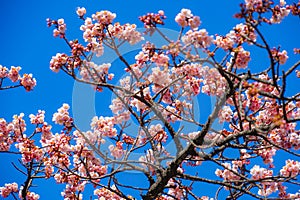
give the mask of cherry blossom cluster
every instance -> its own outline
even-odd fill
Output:
[[[201,90],[202,85],[202,92],[211,95],[215,95],[220,96],[225,90],[227,83],[224,77],[221,76],[217,69],[206,66],[203,67],[202,65],[194,63],[190,64],[185,64],[180,67],[174,67],[170,70],[167,68],[163,68],[155,67],[151,68],[152,72],[147,79],[154,84],[152,87],[153,92],[157,93],[159,91],[164,87],[169,85],[173,87],[173,91],[167,90],[163,93],[163,102],[170,104],[172,103],[172,95],[181,91],[181,87],[185,89],[183,95],[186,96],[197,95]],[[183,76],[182,81],[177,81],[172,84],[172,79],[174,80],[179,75]],[[138,55],[142,55],[141,53]]]
[[[65,199],[75,199],[82,200],[83,198],[83,194],[81,194],[77,195],[76,193],[77,189],[76,191],[77,188],[72,186],[72,185],[67,184],[65,189],[62,193],[61,191],[61,196]],[[82,187],[79,190],[78,188],[78,192],[83,192],[84,188],[84,186],[80,186]]]
[[[60,172],[60,173],[55,175],[54,178],[57,182],[58,183],[67,183],[65,188],[63,192],[61,192],[61,196],[62,196],[66,199],[82,199],[83,195],[81,194],[77,196],[76,192],[80,192],[84,191],[85,186],[86,182],[83,181],[83,182],[79,180],[79,177],[74,174],[69,174],[64,172]]]
[[[278,190],[278,183],[271,180],[271,179],[273,175],[273,171],[265,168],[263,168],[257,165],[255,165],[251,168],[250,173],[252,176],[253,181],[254,180],[258,180],[265,179],[265,180],[261,182],[261,184],[262,188],[259,189],[258,194],[264,196],[268,196]],[[269,180],[267,179],[270,178]]]
[[[127,24],[121,25],[118,23],[113,24],[115,25],[109,25],[108,27],[108,31],[110,35],[110,36],[114,36],[116,38],[120,40],[128,41],[129,43],[129,44],[133,45],[141,41],[142,40],[144,40],[141,33],[136,30],[136,25],[134,24]]]
[[[164,23],[163,21],[166,17],[163,10],[159,10],[158,13],[148,13],[145,15],[139,17],[139,20],[144,23],[144,27],[147,29],[152,29],[150,28],[156,27],[157,24],[159,24],[163,25]]]
[[[225,50],[228,50],[233,48],[235,37],[235,33],[232,31],[225,36],[221,36],[217,35],[214,41],[214,44],[219,47]]]
[[[295,177],[300,174],[300,162],[298,161],[293,160],[289,159],[285,161],[286,165],[284,166],[283,167],[280,171],[280,175],[286,177]]]
[[[111,24],[114,19],[116,18],[116,14],[111,12],[107,10],[103,10],[105,11],[96,12],[96,13],[92,15],[92,18],[100,24],[106,25]]]
[[[178,183],[178,182],[173,179],[170,179],[168,182],[167,187],[169,187],[167,194],[169,195],[164,196],[168,198],[165,198],[169,200],[168,196],[172,198],[169,199],[179,199],[183,199],[186,195],[186,190],[179,184]]]
[[[53,166],[59,166],[63,168],[69,167],[71,163],[70,160],[69,156],[72,149],[69,143],[70,143],[71,138],[67,135],[62,133],[63,134],[59,134],[57,133],[52,135],[52,137],[48,140],[46,140],[45,145],[43,149],[49,156],[45,161],[46,167],[48,164],[48,169],[46,169],[50,171],[45,171],[46,175],[54,169],[49,166],[50,163]]]
[[[275,60],[279,62],[281,65],[285,64],[288,58],[287,53],[287,52],[288,51],[284,50],[280,52],[276,49],[272,49],[272,52],[271,50],[273,58],[275,58]]]
[[[73,119],[69,116],[69,112],[68,111],[70,107],[68,104],[64,103],[61,108],[58,109],[56,113],[53,114],[53,116],[52,121],[53,121],[57,124],[64,125],[66,127],[71,127],[73,122]]]
[[[75,137],[76,143],[76,145],[71,146],[71,150],[75,152],[74,156],[73,157],[73,164],[76,169],[78,169],[78,174],[82,176],[86,176],[89,174],[96,181],[100,181],[100,177],[106,174],[107,172],[107,166],[102,164],[100,159],[96,157],[95,153],[88,148],[86,142],[87,142],[83,137],[82,139],[82,135],[77,132],[79,131],[74,131],[73,134],[76,138]],[[90,138],[90,136],[86,134],[84,135],[88,138]],[[85,162],[82,161],[85,160]],[[94,141],[89,141],[92,142]]]
[[[104,48],[102,43],[97,42],[97,39],[96,38],[92,38],[90,43],[87,46],[87,48],[91,50],[92,52],[96,54],[97,58],[98,57],[102,56],[104,52]]]
[[[282,122],[279,128],[277,128],[273,130],[269,133],[268,138],[273,142],[281,147],[285,148],[289,148],[289,149],[293,148],[297,151],[300,147],[300,134],[298,133],[297,132],[296,127],[296,123],[288,123]]]
[[[153,91],[157,92],[163,87],[168,86],[171,82],[172,81],[170,77],[170,70],[167,68],[162,69],[161,67],[155,67],[151,69],[152,71],[152,72],[148,79],[150,79],[148,80],[154,84],[153,88],[152,86]]]
[[[289,15],[290,11],[289,7],[287,5],[286,7],[286,2],[284,0],[280,0],[280,5],[275,6],[272,11],[272,16],[270,20],[271,23],[275,23],[279,24],[285,17]]]
[[[0,78],[1,82],[0,83],[0,88],[2,85],[2,81],[6,78],[10,79],[12,82],[16,82],[19,81],[20,85],[24,87],[26,91],[31,91],[36,85],[36,79],[32,77],[34,76],[31,74],[23,74],[23,76],[21,76],[19,72],[21,69],[21,67],[19,66],[17,67],[13,66],[12,65],[9,71],[8,68],[4,66],[0,65]]]
[[[161,124],[157,124],[155,125],[151,125],[149,128],[149,132],[151,136],[152,136],[155,141],[162,142],[166,142],[168,136],[166,132],[164,130],[162,125]]]
[[[237,48],[233,50],[235,51],[231,53],[233,57],[229,60],[231,61],[226,64],[227,66],[231,66],[233,63],[235,68],[236,67],[238,69],[243,69],[247,68],[248,64],[248,63],[250,60],[250,52],[243,49],[244,48],[240,46]],[[235,56],[236,54],[236,58]]]
[[[189,30],[182,38],[183,43],[187,45],[193,44],[196,48],[201,48],[199,47],[205,48],[209,47],[213,40],[213,37],[208,35],[208,31],[207,33],[206,29],[200,29],[195,31]]]
[[[273,157],[275,156],[276,150],[275,148],[261,148],[263,149],[259,149],[256,153],[258,155],[262,158],[265,164],[272,164],[273,162]]]
[[[113,98],[111,105],[109,107],[114,115],[114,119],[116,124],[121,124],[121,123],[129,120],[130,118],[130,113],[126,108],[124,104],[120,99],[121,98],[115,98],[114,100]],[[141,101],[136,100],[138,104]],[[131,101],[131,104],[134,105],[133,101]]]
[[[113,20],[116,18],[116,14],[106,10],[107,11],[101,11],[96,13],[92,15],[92,18],[87,17],[84,24],[80,28],[83,32],[83,37],[86,42],[89,42],[88,46],[91,46],[92,51],[95,52],[100,57],[103,53],[103,48],[102,43],[103,39],[108,38],[112,38],[112,37],[129,42],[131,44],[135,44],[139,42],[144,39],[140,33],[136,29],[136,24],[129,24],[121,25],[118,23],[112,24]],[[81,14],[83,14],[83,11],[76,10]],[[82,10],[83,8],[79,8]]]
[[[20,199],[24,199],[22,197],[22,192],[23,186],[20,187],[20,189],[19,191],[18,184],[14,182],[15,183],[8,183],[3,186],[5,187],[0,187],[0,194],[3,198],[7,198],[11,193],[19,193],[19,195],[18,195]],[[39,195],[34,193],[35,192],[30,192],[28,191],[26,195],[26,199],[29,200],[36,200],[40,199],[40,197]]]
[[[23,77],[20,78],[20,84],[27,90],[25,91],[29,91],[33,90],[33,89],[36,85],[36,81],[32,74],[24,74]]]
[[[175,123],[177,121],[181,121],[180,117],[178,117],[180,113],[180,110],[177,108],[173,106],[168,105],[167,107],[163,108],[162,109],[162,115],[165,117],[163,118],[169,122],[171,122]],[[169,98],[170,100],[172,99],[170,98]]]
[[[108,80],[112,80],[114,76],[114,74],[112,73],[108,73],[108,71],[111,66],[111,64],[109,63],[104,63],[100,65],[98,65],[91,61],[90,62],[86,61],[83,61],[82,65],[80,68],[80,75],[81,75],[83,80],[87,81],[91,81],[97,83],[107,82],[105,81]]]
[[[36,200],[40,199],[40,196],[37,194],[33,192],[27,192],[26,197],[27,200]],[[21,196],[19,193],[19,198]]]
[[[177,99],[175,102],[173,102],[171,101],[171,95],[169,98],[171,104],[164,108],[162,108],[162,113],[164,117],[164,119],[170,122],[182,121],[180,116],[189,116],[190,113],[192,109],[192,104],[188,102],[185,100],[181,101]],[[167,102],[165,101],[165,103],[169,103]],[[165,95],[164,96],[165,98]]]
[[[130,101],[130,105],[131,105],[137,109],[139,111],[143,111],[148,109],[147,105],[145,104],[141,101],[135,98]],[[148,98],[152,97],[150,95],[150,88],[146,88],[142,90],[143,94],[143,96]],[[137,95],[140,96],[142,95]]]
[[[86,9],[83,7],[78,7],[76,11],[76,13],[79,17],[83,17],[86,13]]]
[[[263,6],[263,0],[245,0],[246,6],[248,9],[258,8]]]
[[[4,187],[0,187],[0,193],[3,198],[5,198],[9,196],[11,192],[17,193],[19,191],[18,186],[18,184],[16,183],[6,183]]]
[[[19,78],[19,72],[21,69],[21,67],[16,67],[12,66],[8,74],[7,73],[7,77],[8,77],[10,78],[12,82],[16,82]],[[7,69],[5,69],[5,67],[0,71],[7,71]],[[5,74],[5,72],[3,77],[0,78],[2,78],[6,77]]]
[[[100,116],[101,117],[94,116],[91,123],[91,127],[95,134],[96,134],[102,137],[106,136],[108,137],[112,137],[116,136],[117,132],[117,129],[113,126],[115,126],[115,122],[113,117],[106,117]]]
[[[8,151],[10,147],[10,146],[13,142],[13,139],[9,137],[9,134],[12,129],[13,129],[13,125],[11,124],[9,127],[5,119],[1,118],[0,121],[0,151]]]
[[[22,155],[22,162],[26,164],[27,163],[31,162],[33,159],[37,161],[40,161],[43,157],[44,153],[42,149],[34,144],[34,141],[27,138],[23,138],[21,142],[20,142],[15,145],[18,150],[19,148],[19,150]]]
[[[242,23],[238,24],[232,29],[235,31],[235,35],[233,36],[236,43],[241,44],[245,41],[247,41],[248,44],[253,44],[251,43],[256,42],[257,36],[254,30],[254,28],[248,25],[246,25]]]
[[[103,188],[98,189],[94,190],[94,195],[98,196],[98,198],[99,200],[110,199],[119,200],[123,200],[125,199],[120,197],[120,196],[113,192],[103,187]],[[114,185],[110,188],[112,188],[112,190],[116,190],[116,187]]]
[[[215,172],[216,176],[217,176],[225,180],[230,181],[239,180],[242,178],[239,175],[239,168],[240,166],[233,162],[231,163],[233,164],[229,163],[225,163],[223,164],[224,168],[224,170],[217,169]]]
[[[233,114],[232,110],[231,110],[230,106],[225,106],[221,109],[223,110],[220,110],[219,115],[219,122],[222,123],[225,121],[228,122],[230,122],[232,118]]]
[[[48,18],[47,21],[47,23],[48,27],[55,26],[55,29],[53,31],[53,36],[56,37],[58,36],[63,37],[65,36],[66,29],[66,25],[63,18],[61,18],[57,20],[52,20]]]
[[[32,124],[42,124],[44,123],[45,115],[45,111],[41,110],[38,110],[38,113],[36,115],[32,114],[29,115],[31,125]]]
[[[26,130],[26,124],[23,118],[24,117],[24,113],[19,114],[21,115],[14,115],[13,117],[13,121],[9,123],[7,123],[5,119],[1,118],[0,119],[0,151],[9,151],[9,150],[11,146],[14,142],[18,142],[22,141],[23,135],[23,134]]]
[[[162,53],[157,53],[155,52],[151,57],[151,59],[150,60],[158,66],[162,66],[166,67],[168,66],[169,58],[168,56]],[[153,69],[152,71],[154,71]]]
[[[216,46],[221,48],[227,51],[233,49],[235,44],[241,44],[245,42],[246,42],[249,44],[254,44],[252,43],[257,41],[256,40],[257,37],[253,27],[240,23],[241,24],[237,24],[226,36],[222,36],[216,35],[216,37],[214,41],[214,43]]]
[[[50,69],[55,72],[58,72],[61,68],[63,66],[67,63],[68,59],[68,56],[66,54],[58,53],[54,56],[53,56],[50,62]]]
[[[212,95],[221,96],[224,92],[227,86],[227,83],[224,77],[222,76],[221,75],[216,68],[209,68],[208,66],[204,66],[206,67],[203,67],[203,73],[204,79],[202,83],[203,83],[202,92],[208,95]]]
[[[295,3],[294,3],[290,5],[286,5],[286,1],[284,0],[280,0],[279,4],[274,4],[274,2],[270,0],[245,0],[245,4],[242,4],[242,12],[237,14],[236,15],[237,18],[241,18],[245,17],[250,20],[251,18],[251,22],[265,22],[271,24],[277,24],[281,23],[282,20],[291,13],[296,16],[299,15],[299,6]],[[253,13],[257,13],[259,14],[256,20]]]
[[[116,146],[112,145],[111,144],[108,148],[110,151],[112,156],[116,158],[120,158],[124,155],[125,151],[123,149],[123,145],[122,147],[123,143],[119,141],[116,143]]]
[[[175,18],[175,21],[182,27],[190,26],[191,29],[197,29],[200,25],[201,21],[199,16],[194,16],[191,11],[192,10],[186,9],[182,9],[180,13],[179,12]]]

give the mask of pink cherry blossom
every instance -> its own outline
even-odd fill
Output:
[[[180,186],[174,179],[170,179],[168,182],[167,187],[169,187],[168,194],[169,195],[170,195],[176,199],[183,199],[186,195],[186,190],[181,187]]]
[[[33,124],[42,124],[44,123],[45,115],[45,111],[41,110],[38,110],[38,113],[35,115],[31,114],[29,115],[30,119],[30,122]]]
[[[164,109],[163,109],[162,113],[164,117],[167,121],[173,122],[180,121],[180,117],[179,119],[178,116],[179,112],[178,111],[175,107],[172,106],[168,106]],[[176,115],[177,113],[177,117]]]
[[[242,23],[239,24],[237,24],[233,29],[236,33],[234,37],[232,37],[236,42],[240,43],[246,40],[249,44],[252,44],[252,41],[255,42],[257,37],[255,32],[252,26],[246,25]],[[251,41],[248,41],[249,40]]]
[[[275,7],[273,10],[273,14],[270,20],[271,23],[279,24],[285,17],[289,15],[290,11],[287,7],[284,7],[285,3],[286,2],[282,1],[279,3],[281,4],[280,7]]]
[[[163,54],[159,54],[155,53],[151,58],[152,63],[153,62],[158,66],[168,66],[169,58],[168,56]]]
[[[0,187],[0,193],[3,198],[9,197],[8,196],[13,192],[15,193],[19,191],[18,188],[18,184],[14,182],[15,183],[9,183],[5,184],[5,186],[4,187]]]
[[[163,129],[162,125],[160,124],[155,124],[157,125],[152,125],[149,127],[149,131],[150,135],[154,138],[153,139],[159,142],[166,142],[167,138],[168,137],[166,132]]]
[[[153,69],[152,67],[152,72],[150,76],[149,77],[149,81],[150,81],[156,85],[159,86],[166,86],[171,82],[169,70],[167,69],[162,69],[159,67],[154,67]],[[159,88],[158,88],[155,86],[152,88],[157,92]]]
[[[230,62],[229,62],[225,65],[230,66],[231,66],[234,61],[234,66],[238,69],[243,69],[247,68],[248,64],[248,63],[250,60],[250,52],[243,49],[243,47],[239,46],[237,49],[236,48],[232,54],[232,56],[237,55],[235,59],[231,58]]]
[[[251,168],[250,173],[251,174],[253,179],[255,180],[264,179],[262,178],[272,177],[273,173],[273,172],[274,171],[263,168],[259,167],[261,166],[255,165]]]
[[[18,67],[11,66],[11,70],[10,68],[8,75],[8,78],[11,79],[12,82],[15,82],[19,80],[20,78],[19,72],[21,69],[22,68],[18,66]]]
[[[19,141],[21,137],[22,139],[23,134],[26,130],[26,124],[24,118],[23,120],[24,114],[25,113],[20,113],[19,115],[15,115],[13,116],[13,120],[11,124],[7,125],[10,126],[11,126],[13,133],[14,131],[14,136],[17,142],[18,141]]]
[[[116,136],[117,132],[117,130],[114,126],[115,124],[114,117],[105,117],[101,116],[99,117],[95,116],[92,120],[91,125],[92,130],[98,135],[102,137],[106,136],[108,137],[112,137]]]
[[[261,156],[262,157],[265,164],[272,164],[273,162],[273,156],[275,155],[276,151],[276,149],[274,148],[261,148],[261,149],[257,151],[257,154]]]
[[[5,66],[0,65],[0,78],[4,78],[8,76],[8,68],[4,67]]]
[[[214,44],[219,47],[225,50],[227,50],[232,49],[236,38],[236,36],[234,32],[235,31],[232,31],[225,36],[221,36],[217,35],[214,41]]]
[[[55,72],[58,72],[61,67],[66,64],[68,60],[68,56],[65,54],[57,53],[56,56],[53,56],[50,62],[50,69]]]
[[[103,188],[98,189],[94,190],[94,195],[96,195],[97,196],[99,200],[111,199],[118,200],[124,200],[124,198],[119,197],[117,194],[103,187]],[[114,190],[116,190],[116,187],[113,185],[111,188]]]
[[[69,115],[69,111],[68,113],[69,108],[70,108],[68,104],[64,103],[61,108],[58,109],[56,113],[53,114],[53,116],[52,121],[53,121],[57,124],[64,125],[64,126],[68,127],[72,126],[73,120]]]
[[[221,178],[225,180],[229,180],[232,181],[241,179],[241,177],[237,175],[240,173],[238,172],[239,166],[233,163],[232,164],[230,163],[224,163],[223,165],[225,169],[223,170],[217,169],[215,172],[216,175]]]
[[[281,52],[280,52],[276,49],[272,49],[272,55],[275,59],[276,60],[282,65],[286,63],[286,62],[289,57],[287,56],[287,52],[288,51],[284,50]]]
[[[192,30],[193,29],[197,29],[201,22],[199,17],[198,16],[194,16],[191,12],[191,10],[187,9],[181,9],[181,12],[177,14],[176,18],[175,16],[175,21],[181,26],[183,27],[190,26]]]
[[[83,80],[87,81],[98,82],[105,82],[107,78],[108,80],[110,77],[110,79],[114,76],[113,74],[109,74],[108,71],[111,66],[111,64],[109,63],[104,63],[100,65],[98,65],[91,61],[85,61],[87,60],[83,61],[82,65],[80,69],[80,75],[81,75]]]
[[[207,66],[206,66],[202,68],[204,77],[202,82],[203,84],[202,88],[202,92],[209,95],[214,95],[219,96],[223,94],[226,88],[227,84],[227,83],[224,77],[221,76],[216,68],[210,68]]]
[[[86,13],[86,9],[83,7],[78,7],[76,11],[76,12],[79,17],[83,17]]]
[[[96,54],[97,58],[98,57],[102,56],[104,52],[104,48],[102,43],[97,42],[97,39],[95,38],[91,38],[91,40],[89,44],[91,47],[91,51]]]
[[[111,24],[108,29],[109,31],[108,35],[112,35],[119,39],[122,39],[129,42],[132,45],[137,43],[144,39],[144,37],[142,37],[142,34],[136,30],[136,25],[134,24],[126,24],[121,26],[119,23],[117,23],[112,26]]]
[[[18,150],[19,148],[19,150],[22,155],[22,162],[26,164],[26,163],[31,162],[34,158],[34,160],[39,161],[41,160],[43,156],[43,152],[42,149],[41,149],[35,145],[34,146],[34,141],[27,138],[25,138],[21,140],[23,141],[21,142],[20,142],[15,145]]]
[[[294,177],[298,175],[299,175],[300,171],[300,162],[298,161],[293,160],[289,159],[284,162],[286,163],[280,171],[280,174],[285,177]]]
[[[33,89],[36,85],[36,80],[37,79],[33,78],[32,74],[25,74],[20,78],[20,82],[26,90],[27,91],[29,91]]]
[[[262,7],[263,3],[263,1],[261,0],[245,0],[246,6],[248,9],[253,9],[255,7]]]
[[[107,10],[103,10],[105,11],[96,12],[96,13],[92,15],[92,18],[98,22],[99,23],[105,25],[111,24],[114,19],[116,18],[116,14],[111,12]]]
[[[53,36],[56,37],[58,36],[63,37],[65,34],[66,29],[66,25],[63,18],[61,18],[56,21],[54,21],[50,22],[50,26],[54,24],[56,27],[53,31]]]
[[[40,196],[37,194],[33,192],[27,192],[26,197],[27,200],[36,200],[40,199]],[[18,195],[21,196],[21,194]]]
[[[213,40],[213,37],[208,35],[208,32],[205,30],[207,29],[202,29],[195,31],[189,30],[182,38],[183,43],[187,45],[193,44],[196,48],[205,48],[209,47]]]
[[[123,143],[119,141],[119,142],[116,143],[116,146],[112,145],[111,145],[108,147],[110,151],[112,156],[116,158],[121,158],[124,154],[125,150],[124,152],[122,145]]]
[[[233,113],[230,107],[229,106],[225,106],[221,109],[223,110],[220,110],[219,115],[219,122],[222,123],[225,121],[227,122],[231,122],[230,121],[232,118]]]

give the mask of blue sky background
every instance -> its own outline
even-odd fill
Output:
[[[22,68],[21,74],[26,73],[32,73],[37,80],[37,85],[33,92],[27,92],[22,88],[11,90],[0,91],[0,116],[10,122],[12,115],[24,112],[27,120],[30,113],[36,113],[38,109],[46,110],[46,120],[51,123],[52,115],[63,103],[68,103],[72,106],[72,97],[74,85],[74,81],[61,72],[56,74],[49,69],[49,60],[58,52],[69,52],[67,45],[60,39],[52,37],[52,29],[47,28],[46,21],[48,17],[53,19],[64,18],[67,25],[67,35],[68,39],[82,38],[79,28],[82,22],[76,15],[75,11],[78,6],[84,6],[87,10],[87,16],[101,10],[109,10],[117,14],[116,22],[125,23],[136,23],[138,27],[142,28],[143,26],[138,17],[148,12],[156,12],[161,9],[164,10],[167,17],[165,27],[178,32],[180,29],[174,21],[176,14],[183,8],[187,8],[191,9],[194,15],[199,15],[202,22],[201,28],[206,28],[211,35],[217,34],[225,34],[240,21],[232,17],[238,10],[238,5],[240,1],[232,0],[217,0],[213,1],[205,0],[191,0],[187,1],[181,0],[175,1],[161,0],[147,1],[119,0],[111,1],[89,0],[84,1],[74,0],[52,0],[42,1],[34,0],[30,1],[14,0],[0,2],[0,17],[1,21],[0,42],[1,46],[0,51],[0,64],[7,67],[20,65]],[[268,41],[273,45],[282,44],[282,49],[286,49],[291,56],[294,47],[300,47],[300,39],[299,18],[293,17],[286,18],[282,25],[272,27],[267,26],[262,30],[268,34]],[[0,186],[7,182],[11,182],[16,181],[21,184],[25,177],[13,170],[9,160],[13,155],[8,155],[0,154],[1,165],[0,166]],[[35,189],[41,196],[41,199],[61,199],[60,194],[61,190],[57,190],[55,184],[40,184],[36,182],[39,187]],[[96,115],[105,115],[109,114],[109,110],[101,106],[103,99],[108,96],[96,96]],[[252,60],[252,65],[259,69],[266,66],[260,65],[265,58],[260,56],[260,52],[257,52],[253,55],[258,56],[257,60]],[[293,83],[289,85],[291,92],[299,91],[298,84]],[[292,56],[294,58],[289,60],[286,66],[295,62],[299,57]],[[205,188],[207,195],[212,194],[208,188]]]

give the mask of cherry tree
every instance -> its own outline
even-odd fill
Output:
[[[162,31],[166,17],[162,9],[156,13],[148,13],[138,18],[144,24],[145,32],[140,32],[135,24],[121,24],[116,21],[116,14],[106,10],[87,15],[85,8],[78,8],[76,12],[82,22],[81,29],[84,42],[67,37],[67,25],[63,19],[47,19],[48,26],[53,28],[53,36],[62,39],[70,49],[70,52],[58,53],[50,60],[50,69],[57,73],[64,73],[78,82],[90,85],[99,94],[108,92],[114,95],[110,107],[112,115],[92,117],[89,131],[82,130],[70,114],[70,106],[64,103],[53,115],[52,122],[45,122],[45,111],[40,110],[35,114],[30,114],[30,124],[35,130],[31,133],[26,131],[27,125],[22,114],[13,116],[13,120],[0,118],[0,150],[4,153],[15,153],[20,155],[20,162],[12,165],[27,176],[23,183],[8,183],[0,188],[0,195],[5,198],[10,196],[16,199],[40,199],[39,195],[32,191],[35,179],[54,179],[57,184],[65,184],[65,189],[60,193],[65,200],[90,198],[107,199],[237,199],[241,198],[266,199],[300,199],[300,192],[294,189],[299,187],[300,162],[299,162],[300,134],[297,123],[300,119],[300,93],[288,93],[291,82],[300,78],[299,61],[289,66],[285,65],[290,57],[299,57],[300,50],[295,47],[294,52],[288,52],[279,46],[270,46],[267,35],[260,30],[265,26],[278,26],[287,15],[300,16],[300,2],[288,4],[283,0],[277,4],[269,0],[245,0],[235,17],[241,21],[225,35],[211,34],[201,24],[200,17],[193,14],[191,10],[184,8],[174,17],[180,29],[176,39],[172,39]],[[20,67],[7,68],[0,65],[0,89],[9,89],[22,86],[28,91],[32,90],[37,83],[31,74],[19,75]],[[214,99],[213,109],[202,122],[197,115],[195,101],[205,96]],[[113,66],[113,63],[95,63],[94,58],[104,56],[107,49],[112,49],[124,66]],[[135,55],[134,59],[122,54],[119,49],[127,43],[131,45],[141,44],[141,50]],[[259,72],[253,65],[258,58],[251,53],[258,50],[265,52],[258,55],[267,58],[265,63],[259,63]],[[165,45],[159,46],[144,37],[158,34],[164,41]],[[203,195],[203,184],[207,187],[215,188],[215,195],[210,197]],[[117,74],[111,72],[114,67],[124,70],[126,75],[116,81]],[[277,163],[276,153],[282,153],[286,159],[284,164]],[[132,173],[139,174],[140,184],[133,183],[130,177]],[[139,125],[135,132],[128,131],[133,122]],[[186,132],[185,126],[198,127],[192,132]],[[1,86],[6,79],[16,84]],[[219,130],[213,126],[215,122],[223,125]],[[60,128],[60,132],[52,131],[53,126]]]

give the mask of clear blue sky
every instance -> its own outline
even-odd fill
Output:
[[[156,12],[161,9],[165,11],[167,18],[165,27],[175,31],[180,29],[174,21],[175,16],[183,8],[188,8],[192,10],[193,14],[200,16],[202,23],[201,27],[207,29],[210,34],[225,34],[240,21],[232,17],[238,10],[238,4],[242,1],[230,0],[217,0],[213,1],[205,0],[191,0],[187,1],[183,0],[174,1],[164,0],[145,1],[121,0],[110,1],[90,0],[49,0],[45,1],[37,0],[28,1],[18,0],[0,1],[0,17],[1,21],[0,42],[1,46],[0,51],[0,64],[7,67],[20,65],[22,69],[21,73],[32,73],[37,80],[37,85],[33,92],[27,92],[22,88],[0,92],[0,117],[4,117],[9,122],[13,114],[24,112],[27,120],[30,113],[36,113],[38,109],[46,110],[46,119],[50,122],[52,118],[52,114],[64,103],[68,103],[72,106],[72,97],[74,81],[61,72],[57,74],[52,72],[49,68],[49,62],[52,56],[59,52],[69,52],[69,50],[63,41],[57,38],[52,38],[52,29],[47,28],[46,21],[48,17],[53,19],[64,18],[67,25],[67,35],[69,39],[74,39],[82,36],[79,27],[82,21],[77,18],[75,11],[78,6],[84,6],[87,10],[87,15],[90,15],[97,11],[104,10],[109,10],[117,14],[116,20],[122,23],[136,23],[139,28],[144,26],[139,22],[138,17],[148,12]],[[295,18],[284,19],[283,26],[273,26],[271,32],[267,26],[264,30],[269,36],[269,40],[272,45],[277,45],[279,41],[282,44],[282,49],[287,49],[291,55],[293,46],[300,47],[300,29],[290,27],[299,26],[299,18]],[[0,186],[7,182],[12,182],[16,178],[20,180],[24,180],[20,173],[16,173],[16,170],[11,170],[12,167],[7,158],[11,156],[0,154]],[[41,199],[61,199],[60,194],[60,190],[55,190],[54,184],[45,184],[35,189],[41,195]],[[97,115],[102,115],[101,111],[101,104],[97,104]],[[296,85],[289,85],[295,90],[299,90]],[[289,64],[297,60],[289,60]],[[259,63],[259,58],[255,62]],[[104,114],[108,114],[105,110]]]

